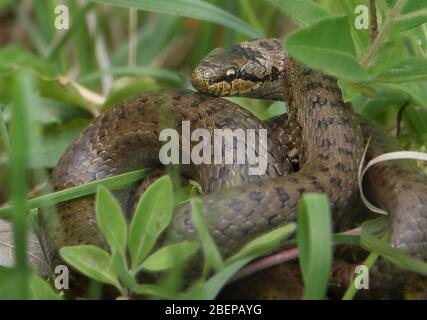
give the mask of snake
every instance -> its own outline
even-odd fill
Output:
[[[190,164],[180,166],[183,173],[199,181],[204,192],[201,197],[206,224],[222,255],[227,258],[259,235],[296,220],[298,203],[305,192],[322,192],[327,193],[334,221],[338,221],[353,205],[358,193],[358,171],[367,137],[372,137],[365,160],[383,153],[400,149],[395,140],[377,125],[357,115],[350,104],[343,101],[342,94],[335,78],[301,64],[287,53],[280,39],[256,39],[223,48],[216,48],[204,58],[192,73],[192,84],[199,93],[175,90],[148,93],[128,99],[98,116],[67,149],[52,172],[50,182],[56,191],[148,166],[160,168],[159,151],[162,146],[159,136],[162,129],[172,127],[182,134],[182,121],[189,121],[192,129],[205,128],[212,132],[217,128],[244,129],[268,129],[268,144],[261,147],[267,151],[267,169],[263,175],[250,176],[247,164]],[[411,161],[401,160],[379,164],[369,170],[365,180],[370,200],[390,213],[391,245],[421,256],[427,246],[427,179]],[[88,244],[105,245],[96,223],[93,197],[88,196],[59,204],[55,215],[44,214],[40,216],[43,245],[52,264],[60,260],[57,250],[65,245]],[[284,101],[288,108],[288,113],[271,122],[263,122],[238,105],[219,97],[232,96]],[[191,220],[192,204],[186,203],[176,207],[172,221],[162,238],[162,243],[172,243],[186,239],[198,239],[198,234]],[[129,219],[136,195],[137,186],[114,193]],[[294,171],[289,153],[296,149],[299,169]]]

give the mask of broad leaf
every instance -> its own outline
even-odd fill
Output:
[[[169,176],[165,176],[160,178],[155,182],[146,190],[138,203],[130,228],[129,241],[129,245],[132,261],[132,271],[137,270],[140,265],[150,252],[155,244],[160,235],[170,223],[172,217],[173,207],[173,193],[172,182]]]
[[[120,205],[111,193],[104,186],[99,186],[96,198],[96,217],[98,225],[103,235],[113,252],[116,251],[123,255],[125,255],[127,239],[127,225],[122,212]]]
[[[103,283],[114,285],[118,284],[116,275],[112,272],[110,267],[111,259],[110,255],[105,251],[97,247],[90,245],[79,245],[77,246],[65,246],[60,249],[60,254],[63,259],[74,268],[88,277]]]
[[[286,0],[267,0],[280,8],[282,12],[289,16],[297,25],[302,26],[307,26],[323,18],[326,18],[331,16],[329,12],[328,12],[322,8],[316,3],[310,0],[294,0],[290,1]]]
[[[49,284],[36,275],[32,275],[30,279],[31,298],[35,300],[61,300],[61,296],[55,293],[54,291]]]
[[[417,57],[410,57],[396,64],[391,67],[387,68],[377,76],[376,76],[374,80],[380,82],[386,82],[399,83],[411,81],[427,81],[427,60]]]
[[[285,46],[291,55],[296,59],[311,68],[322,71],[328,74],[353,81],[359,81],[366,80],[370,77],[359,64],[356,59],[354,46],[350,34],[350,29],[346,16],[340,16],[321,20],[315,24],[292,33],[287,39]]]
[[[181,264],[185,262],[192,256],[196,253],[199,248],[199,244],[192,242],[185,241],[166,246],[155,252],[146,259],[142,264],[142,268],[151,271],[159,271],[166,270],[173,267],[173,266]]]
[[[394,23],[391,29],[390,34],[394,34],[409,30],[417,27],[422,24],[427,22],[427,0],[407,0],[405,4],[402,8],[400,12],[401,17]]]

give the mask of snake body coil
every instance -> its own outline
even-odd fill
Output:
[[[261,40],[248,41],[225,49],[215,49],[193,72],[193,85],[200,91],[215,95],[234,95],[286,101],[289,111],[286,129],[269,132],[268,169],[264,176],[248,176],[246,165],[187,165],[182,170],[199,180],[206,194],[202,196],[207,224],[221,252],[227,257],[255,237],[278,226],[294,221],[299,200],[304,192],[327,192],[335,221],[347,210],[358,191],[357,170],[362,157],[363,141],[360,121],[349,104],[343,103],[341,93],[335,79],[304,67],[286,54],[280,40]],[[220,99],[199,94],[170,91],[143,95],[126,101],[98,117],[68,149],[54,170],[51,181],[56,190],[62,189],[150,165],[158,165],[160,147],[159,134],[165,119],[179,130],[181,120],[190,120],[192,128],[261,128],[261,123],[247,112],[235,105]],[[60,223],[49,225],[43,223],[45,243],[53,261],[57,259],[57,251],[61,246],[86,243],[102,244],[96,224],[92,197],[87,197],[62,204],[58,207]],[[164,241],[169,242],[198,237],[190,220],[191,206],[185,205],[178,208]],[[427,219],[426,207],[427,199],[419,197],[418,204],[425,207],[415,209],[414,223],[422,223],[416,238],[404,234],[400,247],[404,247],[414,239],[417,243],[412,251],[416,253],[425,247],[427,236],[424,232]],[[298,151],[300,170],[292,174],[289,159],[285,156],[295,145]],[[130,207],[133,192],[130,188],[117,194],[124,208]],[[372,188],[374,200],[386,207],[393,202],[381,203],[383,189]],[[422,195],[426,184],[422,178],[417,178],[421,182],[411,190]],[[389,149],[385,138],[378,142],[376,152]],[[370,176],[368,184],[372,186],[379,172]],[[364,124],[365,136],[371,133],[370,125]],[[405,224],[396,221],[395,226]],[[401,171],[394,177],[405,174]]]

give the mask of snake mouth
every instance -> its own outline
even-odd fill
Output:
[[[221,79],[213,79],[210,74],[208,74],[201,76],[202,73],[197,71],[193,72],[191,82],[193,86],[197,91],[215,96],[243,96],[255,91],[261,87],[261,83],[248,80],[240,79],[236,79],[228,81]]]

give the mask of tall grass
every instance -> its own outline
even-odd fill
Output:
[[[29,270],[27,258],[27,219],[28,207],[26,198],[28,189],[27,182],[28,177],[27,172],[28,160],[29,140],[31,124],[31,116],[30,108],[33,92],[33,80],[30,74],[26,72],[20,72],[15,75],[13,87],[14,86],[12,112],[11,135],[11,140],[12,146],[10,155],[12,167],[11,192],[11,197],[13,205],[13,211],[16,272],[19,274],[17,286],[18,296],[24,299],[28,297],[29,291]]]

